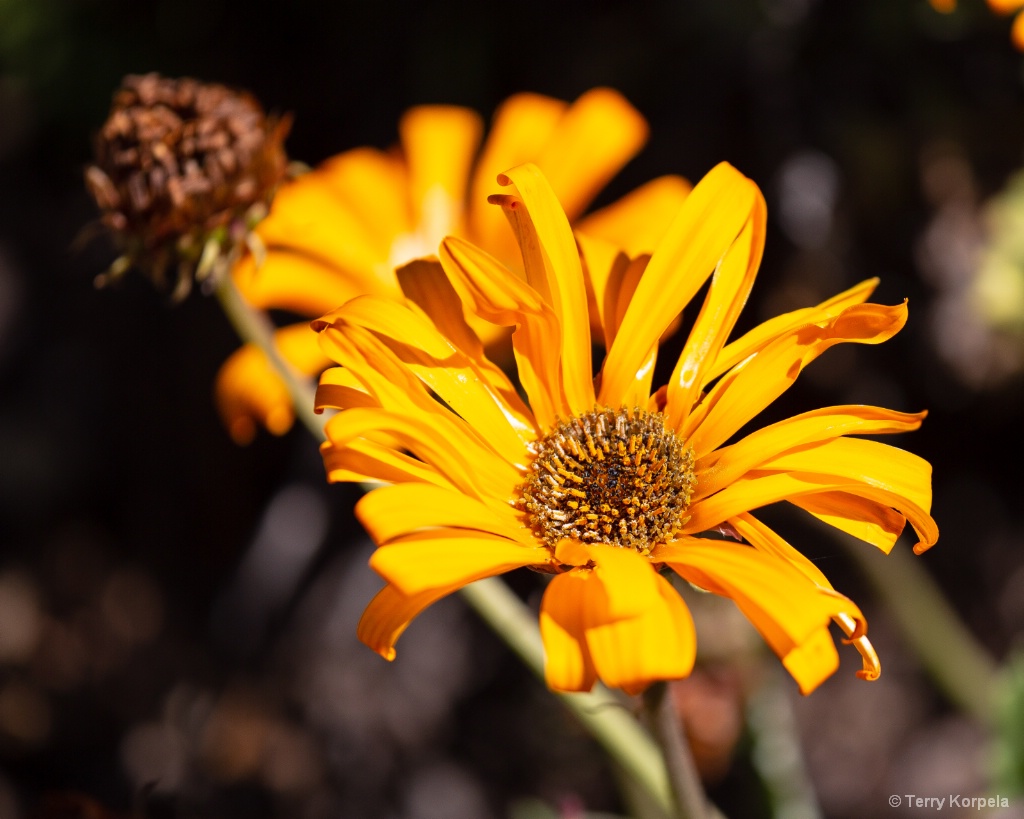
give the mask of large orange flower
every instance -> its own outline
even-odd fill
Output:
[[[485,198],[495,174],[507,167],[530,160],[543,169],[568,218],[594,235],[609,239],[632,253],[649,252],[667,227],[664,216],[672,214],[691,187],[677,176],[657,178],[599,212],[580,218],[592,199],[646,141],[647,123],[621,95],[609,89],[594,89],[571,104],[536,94],[520,94],[507,99],[497,110],[488,138],[477,155],[483,126],[480,116],[464,107],[424,106],[408,110],[399,124],[401,147],[395,152],[360,147],[337,156],[278,190],[269,216],[255,230],[266,253],[246,256],[234,271],[234,279],[247,301],[258,308],[282,310],[313,318],[360,294],[400,295],[393,269],[415,258],[433,253],[446,234],[467,238],[513,268],[521,267],[516,246],[498,209],[487,207]],[[216,386],[218,407],[234,439],[247,442],[261,423],[278,435],[290,429],[295,413],[284,385],[261,352],[252,346],[241,349],[223,365]],[[330,363],[320,352],[306,322],[281,329],[275,339],[282,356],[303,374],[316,375]]]
[[[653,255],[628,258],[578,230],[576,238],[553,190],[537,167],[526,163],[498,177],[515,192],[491,197],[507,214],[521,249],[525,280],[471,242],[450,236],[441,243],[440,261],[419,261],[399,272],[406,300],[361,296],[314,322],[324,352],[341,365],[322,376],[317,405],[342,409],[328,421],[322,451],[330,480],[383,482],[359,502],[357,515],[379,546],[370,563],[388,583],[367,608],[359,625],[359,638],[388,659],[407,624],[429,604],[475,580],[527,565],[552,575],[539,611],[548,685],[556,690],[588,690],[597,679],[634,693],[656,680],[684,677],[694,664],[695,642],[692,617],[662,570],[735,601],[807,693],[835,670],[839,659],[828,626],[835,620],[864,655],[863,677],[875,678],[880,670],[859,608],[835,591],[817,568],[753,514],[753,510],[783,500],[888,552],[909,519],[924,551],[938,538],[930,507],[930,465],[912,454],[860,436],[915,430],[924,417],[870,406],[835,406],[808,412],[737,437],[738,432],[793,383],[802,368],[837,343],[877,344],[904,325],[907,307],[864,303],[876,284],[871,280],[819,305],[777,317],[726,344],[752,286],[764,244],[766,209],[757,186],[725,163],[712,170],[685,200]],[[710,278],[711,282],[669,383],[651,390],[659,337]],[[524,401],[505,374],[484,356],[482,344],[464,319],[464,312],[510,328]],[[594,305],[609,351],[594,379],[588,302]],[[733,533],[743,540],[702,537],[715,530]]]

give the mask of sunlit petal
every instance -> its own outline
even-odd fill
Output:
[[[847,308],[865,302],[880,282],[877,278],[871,278],[815,306],[786,313],[763,322],[724,348],[704,375],[705,385],[719,375],[735,366],[779,336],[804,326],[823,322],[840,314]]]
[[[550,552],[542,546],[528,546],[518,542],[496,537],[485,536],[463,530],[440,529],[418,537],[405,539],[379,547],[370,559],[370,566],[401,593],[411,595],[434,589],[466,584],[472,581],[499,574],[527,565],[548,563]]]
[[[434,602],[461,588],[460,584],[453,584],[447,587],[436,588],[413,595],[405,595],[392,586],[385,586],[374,598],[364,611],[357,627],[357,636],[359,640],[386,659],[390,661],[396,657],[395,643],[414,618]]]
[[[554,577],[546,588],[541,604],[539,625],[545,651],[545,680],[549,688],[556,691],[590,691],[596,680],[596,674],[586,639],[584,616],[587,594],[593,585],[588,585],[589,577],[582,572],[570,572]]]
[[[677,430],[683,426],[702,388],[703,375],[724,345],[734,326],[745,304],[761,261],[764,245],[767,214],[763,197],[757,189],[749,220],[716,269],[707,296],[668,383],[666,414],[669,426]]]
[[[606,319],[605,314],[606,294],[609,281],[620,279],[629,263],[629,258],[615,245],[602,239],[596,238],[576,232],[576,239],[579,248],[587,294],[588,310],[590,317],[592,338],[597,343],[608,343],[604,328]]]
[[[872,545],[887,553],[891,550],[904,530],[907,518],[884,501],[838,492],[834,493],[822,493],[793,498],[789,501],[825,523]]]
[[[665,235],[692,188],[688,181],[679,176],[663,176],[647,182],[609,205],[583,217],[576,224],[577,235],[581,234],[603,240],[621,249],[630,257],[652,253]]]
[[[393,445],[384,445],[378,441],[362,438],[336,445],[329,440],[320,445],[320,450],[329,482],[360,482],[400,483],[409,482],[427,483],[454,489],[454,484],[433,467],[396,449]]]
[[[863,405],[848,405],[817,409],[756,430],[734,444],[716,450],[697,460],[694,468],[699,479],[692,499],[698,500],[716,492],[747,472],[758,467],[780,454],[804,445],[845,435],[860,434],[886,434],[916,430],[928,413],[903,413],[882,408]]]
[[[473,428],[482,432],[488,443],[508,461],[525,467],[527,443],[534,437],[532,427],[523,425],[501,395],[491,389],[489,383],[474,362],[439,332],[425,316],[396,301],[367,297],[353,299],[332,315],[332,327],[340,323],[363,328],[375,334],[390,348],[396,359]]]
[[[588,580],[591,587],[584,602],[587,645],[598,677],[607,684],[633,694],[639,693],[654,681],[683,678],[691,672],[695,660],[696,640],[692,617],[679,595],[664,578],[648,569],[654,585],[646,598],[644,610],[637,616],[623,619],[614,616],[612,597],[607,578],[594,573]]]
[[[846,342],[879,344],[895,335],[905,324],[907,313],[905,304],[890,307],[870,304],[849,307],[837,316],[819,324],[809,325],[781,336],[723,377],[713,388],[678,431],[689,441],[699,459],[720,445],[790,387],[804,367],[835,344]]]
[[[395,237],[414,231],[415,222],[410,200],[408,171],[402,158],[394,153],[370,148],[355,148],[326,160],[314,173],[318,174],[360,226],[377,252],[378,260],[388,260]]]
[[[621,94],[609,88],[595,88],[584,93],[563,113],[539,154],[531,159],[545,175],[569,219],[576,219],[604,186],[640,149],[646,140],[648,131],[645,120]]]
[[[468,109],[454,106],[420,106],[407,111],[398,125],[409,174],[409,189],[413,220],[431,251],[445,235],[461,231],[470,169],[482,132],[482,123],[478,115]]]
[[[478,315],[496,324],[517,327],[512,339],[520,380],[530,400],[531,407],[541,427],[549,427],[558,414],[565,415],[559,370],[559,356],[561,331],[558,320],[551,308],[532,287],[519,279],[492,257],[470,244],[449,236],[442,244],[440,250],[441,263],[461,296],[469,303]]]
[[[600,402],[606,405],[617,405],[619,396],[625,393],[638,367],[665,329],[690,301],[710,275],[749,219],[757,193],[756,186],[728,164],[722,162],[700,181],[683,203],[679,213],[656,250],[631,301],[603,366]]]
[[[320,377],[314,401],[314,410],[321,413],[325,408],[340,409],[347,409],[355,407],[381,407],[380,402],[365,391],[351,371],[342,367],[333,367],[324,371]]]
[[[498,174],[511,167],[536,159],[553,132],[568,106],[565,102],[546,96],[530,93],[520,93],[507,98],[496,110],[490,131],[473,173],[469,205],[470,239],[507,263],[512,254],[518,256],[518,251],[510,229],[500,209],[488,204],[486,197],[501,190],[496,180]]]
[[[317,315],[338,306],[353,297],[370,291],[397,294],[397,286],[366,282],[366,277],[357,275],[333,262],[329,262],[288,249],[270,248],[258,265],[253,255],[248,256],[234,268],[233,275],[237,286],[242,295],[252,306],[262,309],[277,309],[286,310],[302,315]]]
[[[590,338],[590,324],[581,262],[568,220],[551,188],[536,166],[525,164],[507,170],[498,180],[504,184],[513,184],[525,208],[515,206],[516,199],[502,198],[519,239],[528,282],[553,308],[560,325],[561,380],[569,411],[573,414],[583,413],[594,406]]]
[[[596,577],[603,583],[607,600],[604,616],[609,620],[629,618],[641,615],[655,591],[654,582],[655,573],[651,569],[649,560],[632,550],[604,544],[579,545],[590,559]],[[563,541],[556,550],[556,558],[571,565],[581,565],[578,560],[566,554],[566,550],[573,545],[571,541]]]
[[[495,497],[508,497],[520,478],[519,473],[507,462],[466,433],[465,427],[455,419],[443,416],[407,415],[369,408],[355,408],[338,414],[329,420],[325,427],[328,440],[335,446],[341,446],[375,431],[389,432],[402,442],[405,449],[432,467],[466,493],[483,500]]]
[[[833,588],[831,583],[815,564],[791,545],[768,526],[748,513],[744,513],[729,519],[728,523],[747,543],[762,552],[782,559],[790,563],[817,585],[829,589]]]
[[[377,489],[364,496],[356,505],[356,515],[376,544],[383,545],[394,539],[420,530],[444,528],[459,528],[476,531],[512,540],[528,546],[536,545],[535,536],[518,521],[516,510],[506,505],[504,513],[462,493],[428,484],[406,483]]]
[[[518,429],[529,430],[535,438],[537,432],[532,413],[516,391],[515,387],[501,368],[487,357],[480,337],[466,320],[458,294],[447,277],[439,261],[421,258],[395,271],[403,293],[429,317],[439,332],[459,349],[472,363],[477,374],[500,399],[503,412],[507,414],[510,423]],[[494,325],[488,324],[490,338],[494,337]]]
[[[864,619],[859,609],[845,597],[816,585],[788,563],[745,546],[725,541],[699,542],[690,541],[667,545],[656,551],[655,558],[663,561],[687,580],[709,591],[731,598],[754,625],[781,659],[798,684],[802,693],[809,693],[835,671],[839,661],[827,626],[840,613],[863,625]]]

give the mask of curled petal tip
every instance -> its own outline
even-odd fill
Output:
[[[513,209],[521,207],[522,203],[518,197],[510,194],[492,194],[487,197],[488,204],[498,205],[504,208]]]

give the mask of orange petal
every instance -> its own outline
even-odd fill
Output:
[[[337,447],[377,431],[391,433],[402,444],[404,449],[433,468],[465,493],[484,501],[492,498],[509,499],[522,476],[510,464],[484,445],[460,419],[440,415],[428,416],[424,414],[409,415],[370,408],[356,408],[339,413],[325,424],[327,439]]]
[[[585,572],[570,572],[555,576],[546,588],[541,603],[539,625],[545,652],[545,682],[552,691],[590,691],[596,680],[596,674],[586,639],[584,617],[587,593],[593,585],[588,583],[589,577]]]
[[[997,13],[1007,15],[1012,13],[1024,6],[1024,0],[987,0],[989,7]]]
[[[245,345],[230,356],[222,365],[217,375],[214,388],[216,403],[222,419],[236,443],[245,444],[252,440],[260,424],[276,435],[282,435],[290,429],[294,420],[294,410],[288,389],[264,353],[254,345]],[[302,375],[315,375],[331,362],[319,351],[315,336],[305,322],[275,331],[274,344],[284,361]]]
[[[431,604],[461,587],[454,584],[450,587],[434,589],[414,595],[404,595],[392,586],[385,586],[373,599],[364,612],[357,627],[357,638],[385,659],[392,661],[396,655],[394,646],[398,639],[413,619]]]
[[[870,304],[856,305],[818,325],[808,325],[781,336],[723,377],[712,389],[678,432],[689,442],[697,458],[702,457],[720,445],[790,387],[804,367],[835,344],[846,342],[878,344],[894,336],[905,324],[907,312],[905,303],[892,307]]]
[[[465,585],[472,581],[499,574],[528,565],[544,565],[550,561],[550,552],[543,546],[529,546],[502,538],[484,536],[463,530],[441,529],[406,538],[378,548],[370,559],[370,566],[401,593],[411,595],[434,589]]]
[[[387,345],[394,355],[395,366],[403,367],[416,376],[472,428],[480,432],[492,448],[510,462],[525,467],[527,460],[526,446],[536,437],[532,425],[527,426],[505,402],[501,394],[491,389],[487,374],[481,372],[475,361],[466,355],[440,333],[425,316],[396,301],[367,296],[354,299],[332,314],[332,326],[361,327],[373,333]]]
[[[927,413],[904,413],[877,407],[862,405],[848,405],[817,409],[756,430],[736,443],[716,450],[697,460],[695,467],[697,482],[692,499],[695,501],[715,493],[750,470],[755,469],[781,453],[812,443],[846,435],[884,434],[911,431],[919,428]]]
[[[577,544],[570,540],[564,540],[557,545],[555,556],[560,562],[572,565],[585,565],[572,552],[581,550],[593,565],[594,574],[604,586],[606,598],[604,616],[606,620],[626,619],[639,616],[644,612],[656,592],[653,579],[655,575],[647,558],[632,550],[604,544]]]
[[[575,224],[576,233],[594,237],[620,248],[630,257],[652,253],[666,233],[693,187],[688,181],[679,176],[663,176],[647,182],[609,205],[584,217]]]
[[[906,518],[884,502],[838,492],[818,494],[793,498],[791,502],[829,525],[875,546],[887,554],[892,549],[905,528]]]
[[[923,540],[914,551],[924,551],[937,541],[938,530],[929,514],[932,499],[930,463],[916,455],[879,442],[852,438],[837,438],[783,454],[772,459],[763,466],[767,470],[790,470],[796,472],[816,473],[826,480],[854,482],[865,485],[865,492],[844,489],[852,494],[887,504],[905,515]]]
[[[618,406],[637,370],[663,332],[697,292],[739,234],[754,206],[757,187],[728,164],[722,163],[705,176],[686,199],[665,237],[656,249],[632,298],[603,365],[600,404]]]
[[[447,237],[442,243],[439,254],[443,267],[465,303],[479,316],[493,323],[517,328],[512,338],[520,381],[530,400],[530,405],[541,428],[549,428],[559,414],[565,415],[559,372],[560,325],[553,311],[532,287],[519,279],[490,255],[471,244],[455,237]]]
[[[831,583],[815,564],[764,523],[746,512],[729,519],[729,525],[749,544],[760,551],[774,556],[790,563],[817,585],[829,589],[833,588]]]
[[[356,220],[375,249],[378,259],[389,260],[395,238],[416,229],[409,199],[409,181],[406,167],[401,158],[394,153],[365,147],[349,150],[328,159],[317,168],[316,173]]]
[[[647,138],[648,130],[645,120],[621,94],[608,88],[595,88],[583,94],[568,108],[539,154],[529,158],[542,170],[569,219],[576,219],[604,186],[642,147]]]
[[[592,339],[597,343],[604,343],[606,347],[610,341],[604,330],[606,319],[604,314],[608,284],[609,280],[620,280],[629,264],[629,259],[618,247],[601,239],[577,232],[575,235],[580,253],[586,287]]]
[[[764,247],[767,213],[765,200],[757,188],[749,220],[716,269],[706,298],[668,383],[666,413],[668,426],[674,429],[682,428],[702,388],[704,373],[717,356],[731,332],[745,304],[759,267]]]
[[[586,642],[598,677],[610,687],[621,688],[632,694],[639,693],[655,681],[687,677],[692,670],[696,651],[696,637],[691,615],[680,597],[665,579],[649,568],[654,584],[653,593],[648,596],[643,612],[637,617],[616,620],[613,613],[608,578],[592,573],[587,582],[592,588],[585,601]]]
[[[930,466],[923,460],[901,450],[871,441],[840,438],[814,445],[782,456],[766,464],[764,469],[748,473],[719,492],[690,505],[690,518],[681,531],[687,534],[706,531],[739,514],[776,502],[829,493],[847,494],[866,499],[882,507],[894,508],[911,522],[921,540],[914,549],[918,552],[926,550],[937,541],[938,530],[928,511],[931,499]]]
[[[811,308],[805,308],[777,316],[762,323],[738,339],[726,345],[704,376],[705,385],[722,373],[727,371],[783,334],[810,324],[817,324],[838,315],[847,308],[865,302],[880,282],[878,278],[871,278]]]
[[[463,210],[467,195],[469,172],[482,132],[482,122],[476,113],[468,109],[452,106],[421,106],[408,110],[400,120],[399,130],[409,172],[409,185],[414,223],[432,250],[448,233],[463,232]]]
[[[314,410],[320,414],[325,408],[342,409],[347,409],[355,407],[380,407],[379,401],[368,394],[361,386],[350,370],[343,367],[333,367],[321,373],[314,400]]]
[[[568,414],[577,415],[590,410],[594,405],[589,320],[586,291],[579,254],[566,216],[546,179],[535,165],[526,164],[514,167],[499,177],[501,184],[513,184],[525,208],[516,206],[516,198],[502,197],[507,213],[515,229],[522,253],[528,283],[551,305],[560,323],[561,385],[568,403]]]
[[[366,224],[340,196],[331,179],[332,172],[328,168],[314,170],[284,185],[277,191],[269,216],[257,225],[256,233],[269,251],[288,251],[300,256],[315,258],[362,284],[362,291],[378,290],[389,285],[387,265],[390,239],[367,229]]]
[[[395,539],[424,529],[453,528],[472,530],[509,539],[528,546],[538,545],[531,532],[523,526],[514,508],[506,504],[503,508],[485,504],[456,491],[428,484],[406,483],[377,489],[363,496],[356,506],[356,517],[379,546]]]
[[[245,256],[234,268],[232,273],[239,290],[247,302],[256,308],[286,310],[304,316],[316,316],[341,304],[355,296],[370,292],[394,294],[398,291],[392,276],[390,285],[350,268],[341,267],[331,262],[291,250],[271,247],[259,266],[252,255]]]
[[[334,483],[346,482],[397,483],[411,482],[430,483],[454,490],[454,484],[441,475],[435,468],[380,442],[364,438],[346,442],[339,447],[329,441],[322,443],[320,449],[328,481]]]
[[[863,632],[864,619],[859,609],[845,597],[816,585],[787,562],[742,545],[724,541],[688,541],[660,546],[652,557],[664,562],[686,579],[704,589],[731,598],[773,648],[805,694],[810,692],[835,671],[839,661],[827,629],[832,618],[841,614],[860,624],[858,631]]]
[[[1011,40],[1014,46],[1020,51],[1024,51],[1024,14],[1018,14],[1014,19],[1011,28]],[[1021,4],[1017,4],[1019,9]]]
[[[459,295],[447,277],[439,261],[432,259],[420,259],[409,263],[395,272],[404,294],[426,313],[441,334],[472,360],[480,376],[501,399],[507,410],[514,416],[516,425],[532,431],[534,437],[538,437],[532,413],[519,396],[515,387],[501,368],[486,356],[484,346],[507,334],[506,330],[477,319],[477,325],[491,329],[483,334],[466,320]]]
[[[312,327],[319,333],[318,341],[322,351],[333,360],[343,365],[361,389],[374,398],[377,404],[391,411],[420,412],[426,415],[439,415],[447,411],[430,396],[422,382],[397,358],[392,350],[368,330],[344,323],[336,311],[312,323]]]
[[[857,672],[856,676],[867,681],[873,681],[878,679],[881,673],[881,667],[879,658],[868,638],[863,634],[862,625],[858,623],[845,614],[840,614],[834,617],[834,621],[838,624],[849,638],[845,642],[854,646],[861,655],[863,663],[862,670]]]
[[[498,174],[506,169],[535,159],[565,111],[567,104],[559,100],[533,93],[520,93],[510,97],[501,104],[495,112],[491,128],[473,173],[469,205],[469,226],[471,239],[480,246],[486,248],[505,263],[518,265],[518,254],[511,231],[499,209],[487,204],[487,197],[500,189],[496,181]]]

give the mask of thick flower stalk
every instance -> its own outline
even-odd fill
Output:
[[[651,251],[691,186],[677,176],[655,179],[602,210],[583,216],[594,196],[642,146],[648,133],[644,119],[621,95],[609,89],[593,89],[571,104],[529,92],[512,96],[497,109],[487,138],[482,145],[483,121],[474,111],[454,106],[419,106],[408,111],[399,122],[400,148],[389,152],[366,147],[345,151],[279,189],[269,215],[255,230],[264,252],[246,255],[234,269],[234,280],[246,301],[256,308],[282,310],[312,319],[361,294],[400,297],[394,269],[421,256],[434,254],[441,239],[451,234],[471,241],[513,269],[521,269],[518,250],[500,212],[485,202],[496,174],[508,167],[531,160],[543,169],[570,222],[635,254]],[[287,389],[259,349],[246,345],[222,366],[216,388],[218,407],[231,435],[240,443],[251,439],[261,425],[280,435],[292,425],[295,413]],[[306,322],[279,329],[274,339],[279,353],[297,372],[313,377],[329,366]],[[494,340],[504,329],[476,323],[486,342]]]
[[[526,566],[550,576],[539,611],[547,684],[557,691],[589,690],[596,680],[636,693],[654,681],[687,676],[695,659],[692,617],[669,579],[673,575],[736,602],[806,694],[834,672],[839,658],[828,626],[835,621],[864,657],[862,677],[876,678],[880,668],[858,606],[834,590],[819,569],[753,513],[782,500],[887,552],[910,521],[922,552],[936,542],[928,462],[899,449],[857,436],[904,432],[918,427],[925,416],[854,404],[813,410],[738,436],[742,429],[793,383],[802,369],[836,343],[880,344],[903,328],[907,307],[865,303],[876,283],[870,280],[819,305],[777,317],[728,342],[758,270],[765,238],[766,206],[756,185],[725,163],[712,170],[681,205],[651,256],[619,254],[580,228],[576,233],[546,178],[536,166],[525,163],[498,177],[511,191],[490,198],[504,210],[520,247],[523,277],[468,240],[450,236],[441,243],[438,260],[420,260],[398,272],[405,300],[362,295],[314,322],[324,352],[342,366],[323,373],[316,403],[342,410],[328,421],[322,451],[329,480],[383,482],[360,501],[356,514],[379,546],[370,563],[386,582],[359,622],[359,638],[387,659],[410,621],[432,602],[476,580]],[[711,278],[707,292],[667,385],[652,385],[660,337]],[[510,329],[523,399],[505,373],[488,358],[466,315]],[[594,379],[591,321],[597,322],[608,350]]]
[[[188,78],[172,79],[152,74],[127,76],[114,96],[111,110],[95,141],[96,162],[86,170],[86,184],[102,212],[101,220],[115,238],[123,255],[114,263],[107,277],[120,275],[130,267],[139,267],[159,288],[170,289],[176,299],[188,294],[194,277],[210,273],[216,265],[227,266],[246,243],[251,227],[265,216],[273,193],[285,177],[287,160],[282,146],[291,120],[266,116],[258,102],[250,94]]]

